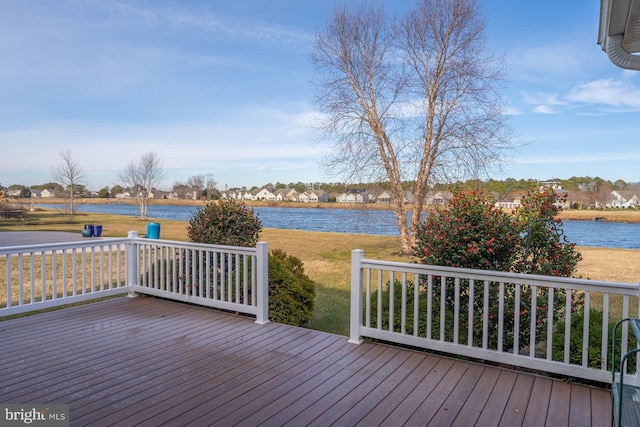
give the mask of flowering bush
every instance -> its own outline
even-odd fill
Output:
[[[531,192],[531,196],[523,199],[522,206],[510,214],[495,207],[495,203],[480,190],[467,191],[457,188],[449,203],[433,212],[426,220],[416,226],[416,241],[413,255],[423,264],[511,272],[524,272],[547,275],[570,276],[581,257],[573,244],[568,243],[562,234],[562,222],[556,219],[561,200],[550,190]],[[503,286],[504,311],[500,313],[499,283],[490,283],[488,296],[489,348],[498,348],[498,323],[501,313],[504,320],[503,348],[511,349],[515,343],[514,325],[517,318],[519,326],[518,346],[528,345],[531,330],[532,288],[528,286]],[[538,287],[536,291],[535,321],[536,337],[538,341],[545,339],[547,322],[551,319],[556,323],[564,314],[565,291],[555,291],[550,301],[548,288]],[[479,327],[484,315],[484,283],[475,282],[473,306],[474,320],[474,343],[481,343],[482,333]],[[459,309],[462,317],[469,311],[470,284],[462,280],[459,285],[461,294]],[[442,282],[436,277],[430,286],[426,283],[421,283],[422,292],[430,292],[439,305]],[[453,282],[449,279],[445,284],[446,307],[454,310]]]
[[[512,266],[517,263],[518,249],[521,242],[520,231],[515,218],[494,207],[493,201],[486,197],[482,191],[467,191],[456,190],[448,204],[435,211],[422,223],[416,226],[414,255],[424,264],[502,271],[510,271]]]
[[[522,198],[520,207],[514,213],[520,228],[525,236],[524,248],[521,244],[519,263],[513,266],[512,270],[542,275],[568,277],[572,275],[581,257],[574,244],[569,242],[563,234],[562,221],[556,217],[561,210],[566,197],[555,193],[552,189],[546,188],[539,191],[534,191]]]

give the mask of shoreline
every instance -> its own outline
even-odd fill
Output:
[[[598,221],[628,223],[640,223],[640,210],[621,209],[613,210],[572,210],[564,210],[559,213],[558,218],[564,220],[591,221]],[[362,204],[330,203],[275,202],[269,201],[254,201],[242,200],[247,207],[280,207],[306,209],[314,208],[325,209],[381,210],[393,210],[391,205],[374,203]],[[165,199],[150,202],[150,205],[198,206],[205,206],[211,200],[186,200],[182,199],[176,200]],[[106,204],[126,204],[135,205],[139,203],[134,199],[77,199],[76,203],[89,205]],[[18,203],[24,206],[37,206],[43,204],[65,204],[68,200],[59,198],[52,198],[47,200],[17,199]]]

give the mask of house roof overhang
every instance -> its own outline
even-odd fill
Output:
[[[640,55],[636,55],[640,52],[640,0],[601,0],[600,19],[600,25],[598,38],[598,42],[614,64],[625,69],[636,70],[640,70]]]

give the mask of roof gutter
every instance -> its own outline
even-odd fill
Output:
[[[640,70],[640,56],[631,54],[623,48],[623,35],[617,34],[618,35],[606,36],[606,45],[605,50],[610,60],[617,66],[624,69],[636,70]]]

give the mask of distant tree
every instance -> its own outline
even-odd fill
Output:
[[[217,183],[214,179],[214,178],[213,174],[207,174],[206,177],[205,190],[206,194],[205,195],[210,198],[212,198],[217,194],[219,194],[216,187],[217,187]]]
[[[316,101],[323,118],[319,125],[333,145],[325,164],[328,169],[350,181],[389,181],[394,201],[393,205],[401,237],[402,252],[409,253],[414,242],[415,226],[408,224],[403,182],[416,181],[412,191],[414,201],[410,209],[413,218],[421,218],[427,193],[434,182],[449,182],[467,176],[478,176],[501,160],[504,150],[512,147],[508,123],[497,89],[502,80],[503,61],[487,53],[480,7],[478,0],[420,0],[401,19],[395,19],[386,14],[381,2],[367,2],[355,8],[344,6],[336,10],[327,24],[317,35],[310,55],[315,69],[314,82],[318,88]]]
[[[26,186],[22,188],[20,192],[20,198],[30,198],[32,194],[31,190],[27,187]]]
[[[133,190],[139,203],[141,219],[146,219],[148,205],[153,196],[152,190],[158,186],[164,179],[165,175],[160,157],[155,152],[150,152],[143,155],[136,161],[131,162],[119,173],[119,177],[124,186]]]
[[[60,184],[56,182],[50,182],[42,184],[30,186],[32,190],[40,191],[47,190],[62,193],[64,192],[64,187]]]
[[[205,190],[205,186],[206,180],[205,176],[201,174],[190,176],[187,180],[187,186],[192,193],[195,192],[195,199],[199,199],[202,194]]]
[[[621,179],[617,179],[613,184],[613,187],[614,189],[623,190],[627,188],[628,184],[628,183]]]
[[[98,191],[98,197],[101,198],[108,198],[112,195],[111,194],[109,190],[109,187],[104,187]]]
[[[86,178],[84,172],[79,163],[72,156],[71,150],[67,149],[59,152],[60,160],[52,169],[52,173],[53,177],[61,186],[68,201],[68,207],[66,210],[69,222],[71,222],[76,212],[74,201],[75,197],[80,196],[84,189],[83,180]]]
[[[121,194],[124,190],[122,186],[118,185],[114,185],[111,189],[110,193],[110,197],[114,197],[119,194]]]

